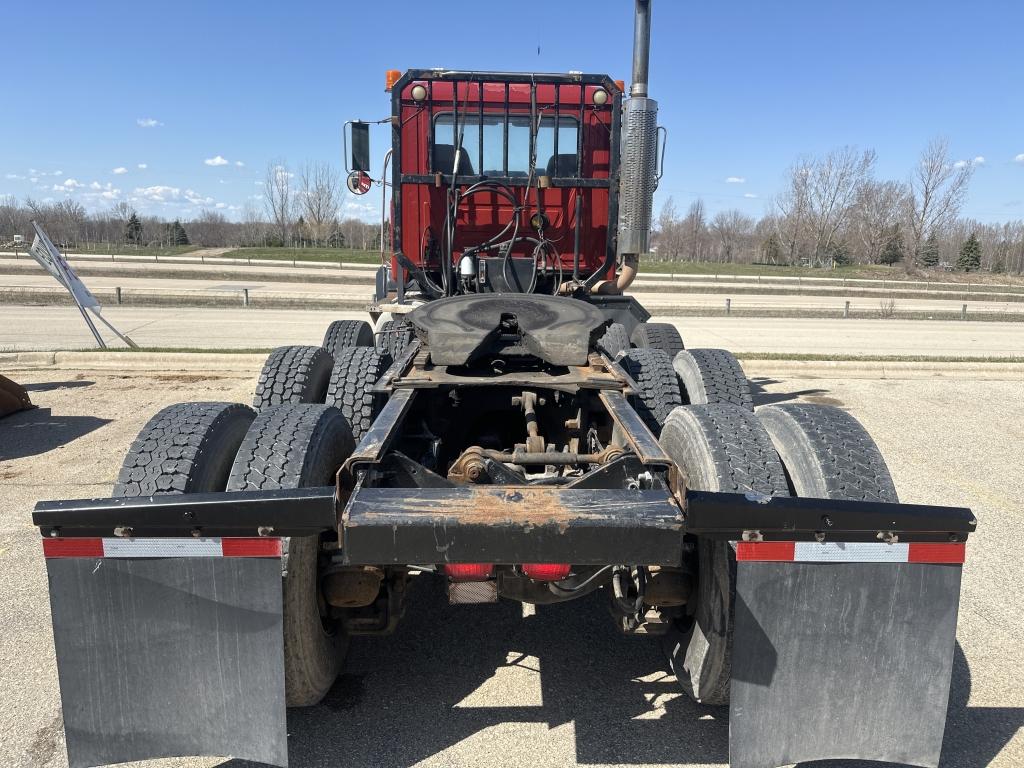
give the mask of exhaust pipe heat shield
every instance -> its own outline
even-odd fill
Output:
[[[80,768],[160,757],[201,755],[232,756],[279,766],[287,766],[283,660],[281,556],[229,556],[228,538],[219,554],[205,551],[221,540],[199,539],[164,539],[149,555],[166,553],[179,541],[179,550],[203,556],[147,556],[141,539],[46,540],[50,601],[69,764],[71,768]],[[120,546],[128,556],[108,556]]]
[[[953,658],[961,574],[959,562],[915,562],[900,554],[917,545],[796,543],[796,553],[807,552],[813,561],[764,561],[743,558],[743,548],[779,547],[776,543],[739,545],[730,703],[730,760],[732,768],[764,768],[832,758],[862,759],[936,767],[943,739]],[[864,552],[889,561],[848,561]],[[961,548],[963,544],[930,546]]]

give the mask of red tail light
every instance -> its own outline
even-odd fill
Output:
[[[523,574],[532,579],[540,581],[555,581],[565,579],[569,574],[572,567],[568,564],[523,564],[521,567]]]
[[[449,564],[444,566],[445,573],[454,581],[460,582],[475,581],[483,581],[488,579],[492,576],[494,568],[493,564],[478,564]]]

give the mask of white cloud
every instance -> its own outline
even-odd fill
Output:
[[[222,209],[227,208],[227,204],[222,202],[219,202],[215,204],[215,208],[220,209]],[[454,162],[453,160],[453,164],[454,166]]]
[[[956,168],[961,168],[965,167],[968,163],[964,160],[961,160],[954,162],[953,167]]]
[[[986,161],[984,156],[976,156],[972,161],[972,165],[983,165]]]
[[[93,190],[98,190],[102,189],[102,185],[95,181],[94,181],[88,186]]]
[[[68,178],[63,183],[52,187],[53,191],[61,191],[70,192],[82,187],[84,185],[73,178]]]
[[[1024,164],[1024,153],[1019,153],[1021,154],[1016,155],[1014,159],[1014,162],[1020,163]]]
[[[746,182],[746,177],[730,176],[725,179],[725,183],[736,184],[742,184]]]
[[[139,163],[137,166],[138,169],[143,170],[147,169],[148,165],[145,163]]]
[[[235,166],[238,167],[244,167],[245,163],[242,161],[235,161]]]
[[[754,199],[758,197],[758,195],[754,193],[744,193],[743,197],[746,198],[750,199]]]
[[[163,185],[155,185],[146,187],[139,187],[134,190],[135,194],[140,196],[145,199],[156,202],[163,202],[180,197],[181,192],[180,188]]]
[[[126,174],[129,170],[125,167],[117,167],[111,170],[113,174],[118,175]]]
[[[204,160],[204,163],[209,166],[220,166],[227,165],[229,161],[223,157],[218,154],[216,157],[210,158]]]
[[[7,173],[5,176],[6,179],[13,180],[22,180],[26,177],[13,173]]]
[[[136,122],[139,127],[147,128],[151,128],[164,125],[163,123],[151,117],[145,118],[138,118]]]

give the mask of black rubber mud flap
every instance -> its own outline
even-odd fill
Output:
[[[69,765],[78,768],[154,758],[197,755],[230,756],[287,767],[284,687],[280,539],[54,539],[45,541],[52,618]]]
[[[737,544],[737,585],[730,704],[730,763],[733,768],[766,768],[823,759],[863,759],[932,767],[938,764],[944,731],[954,648],[964,544],[834,544],[773,542]]]

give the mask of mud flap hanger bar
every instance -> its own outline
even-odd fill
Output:
[[[379,528],[389,540],[394,526],[409,525],[412,549],[419,545],[411,528],[429,529],[430,554],[436,559],[434,516],[444,517],[446,536],[460,534],[458,549],[468,558],[475,544],[485,544],[498,557],[503,544],[489,532],[508,528],[520,510],[531,520],[545,509],[556,529],[572,520],[572,526],[594,551],[586,558],[621,550],[623,535],[647,541],[632,554],[636,562],[663,562],[668,552],[681,551],[684,534],[732,540],[964,542],[977,525],[973,513],[965,508],[778,497],[686,491],[682,511],[669,491],[588,491],[550,488],[469,486],[450,489],[389,489],[355,488],[342,518],[334,487],[273,491],[196,494],[38,502],[32,520],[46,537],[124,536],[129,537],[301,536],[339,529],[348,542],[372,542],[374,562],[395,562],[396,556],[374,532]],[[525,528],[514,556],[527,556],[531,538]],[[460,502],[465,514],[443,514],[455,501]],[[347,553],[367,563],[370,552]],[[491,516],[480,514],[481,502],[488,502]],[[541,501],[540,509],[522,501]],[[557,549],[558,536],[549,543]]]
[[[123,498],[47,501],[37,502],[32,520],[45,536],[89,537],[114,535],[129,537],[159,537],[304,536],[334,529],[337,523],[334,486],[316,488],[246,492],[184,494]]]
[[[759,494],[730,494],[686,490],[685,495],[686,532],[708,538],[741,541],[777,540],[855,542],[963,542],[976,530],[977,520],[969,508],[808,498],[772,497]]]

